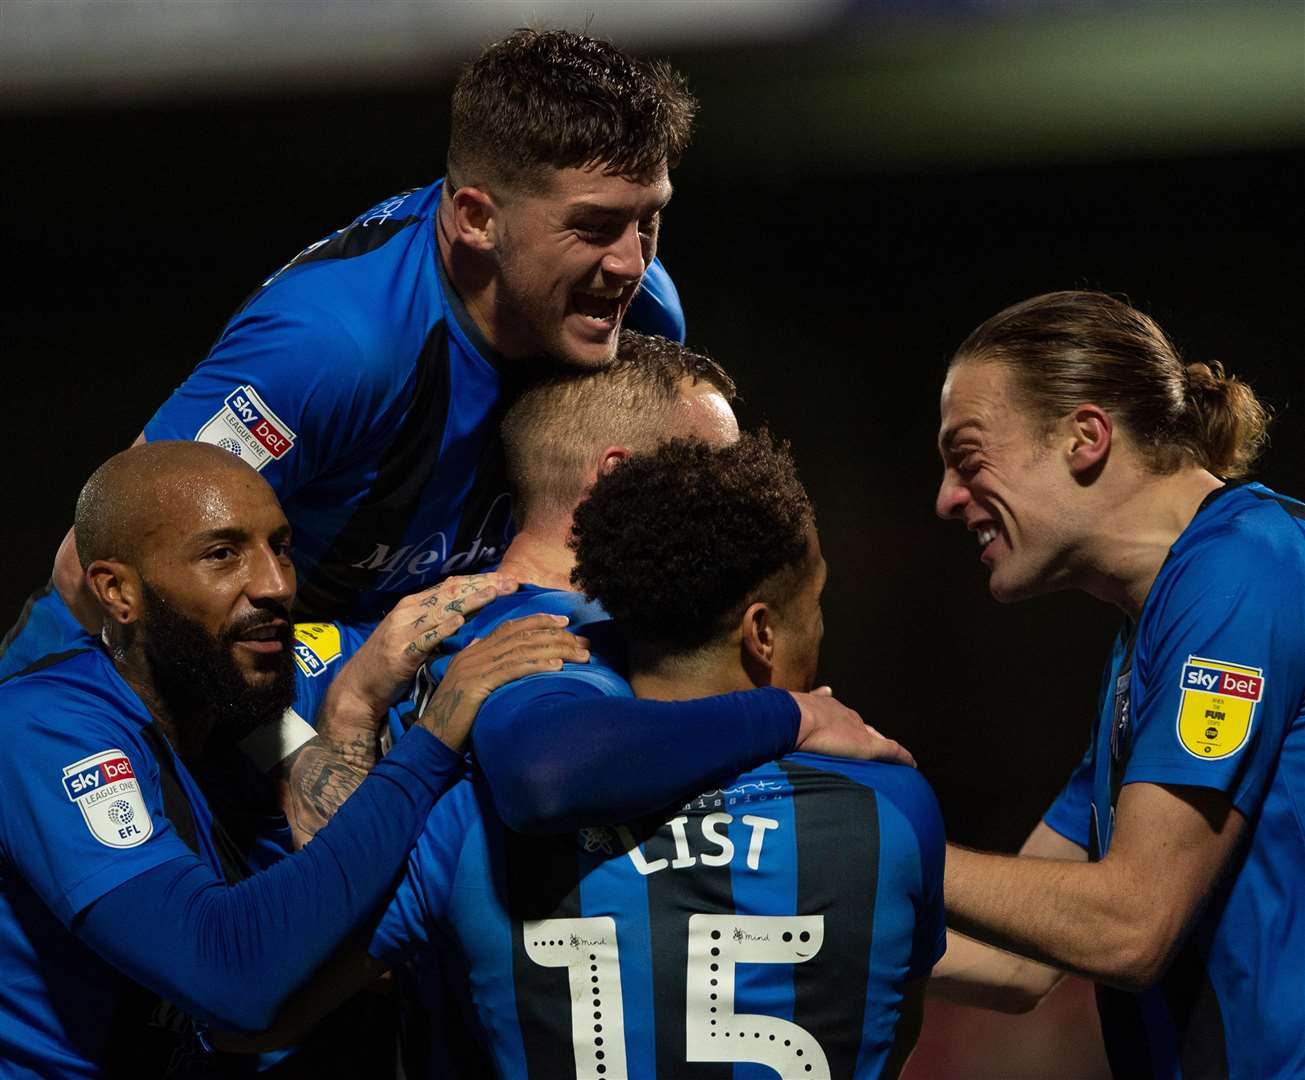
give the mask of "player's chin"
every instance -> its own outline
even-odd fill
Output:
[[[621,322],[617,318],[597,320],[577,312],[571,312],[565,317],[561,329],[558,353],[564,360],[578,367],[592,368],[603,367],[611,363],[615,358]]]

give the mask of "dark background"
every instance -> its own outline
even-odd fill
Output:
[[[1006,304],[1049,289],[1088,287],[1124,292],[1172,333],[1189,359],[1221,359],[1279,409],[1279,419],[1261,478],[1288,493],[1305,494],[1305,426],[1299,358],[1302,153],[1292,149],[1193,157],[1044,163],[987,170],[886,171],[779,159],[768,170],[732,170],[721,155],[692,152],[678,172],[660,250],[684,297],[691,344],[717,356],[740,382],[743,417],[791,439],[818,510],[829,565],[823,676],[870,721],[910,745],[939,792],[953,838],[986,847],[1016,847],[1085,747],[1101,661],[1119,616],[1089,598],[1069,594],[1005,608],[991,601],[972,536],[935,519],[937,394],[947,356],[973,326]],[[157,406],[203,355],[233,309],[263,278],[302,248],[384,196],[440,175],[448,85],[435,82],[396,93],[6,117],[5,231],[10,259],[5,375],[9,417],[8,564],[0,600],[6,622],[44,579],[84,478],[106,456],[130,443]],[[711,147],[722,118],[706,104],[696,142]]]
[[[685,300],[690,344],[719,358],[740,382],[742,418],[790,438],[817,508],[829,567],[823,676],[865,718],[909,745],[938,793],[952,840],[1013,851],[1056,793],[1087,743],[1101,664],[1120,615],[1079,594],[1002,607],[991,601],[973,537],[935,518],[937,397],[947,356],[975,325],[1008,304],[1046,290],[1087,287],[1123,293],[1167,328],[1190,360],[1218,359],[1252,383],[1280,414],[1260,478],[1289,494],[1305,495],[1305,377],[1300,373],[1302,182],[1305,177],[1305,22],[1299,5],[1198,4],[1061,6],[1058,16],[1000,17],[982,4],[930,5],[861,4],[845,26],[786,43],[672,53],[703,104],[695,146],[680,169],[660,248]],[[32,18],[72,8],[7,11],[9,69],[27,72],[0,100],[5,253],[3,373],[9,435],[0,620],[6,626],[47,575],[82,482],[103,459],[131,442],[158,405],[201,358],[242,298],[297,252],[388,195],[441,174],[450,76],[448,60],[353,72],[342,54],[245,85],[220,56],[195,48],[177,67],[192,79],[96,75],[111,49],[89,50],[58,92],[42,98]],[[1105,1071],[1087,985],[1074,980],[1030,1017],[1009,1018],[932,1004],[910,1077],[1097,1077]],[[109,32],[106,9],[82,4],[83,30]],[[288,33],[303,25],[298,10],[282,6]],[[137,31],[166,12],[138,11]]]

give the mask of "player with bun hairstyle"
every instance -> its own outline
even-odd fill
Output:
[[[1244,479],[1266,442],[1269,413],[1250,388],[1216,363],[1186,363],[1156,322],[1117,298],[1094,292],[1057,292],[1026,300],[992,317],[966,339],[951,362],[942,393],[940,447],[945,467],[936,511],[976,533],[994,597],[1003,602],[1074,587],[1116,606],[1128,619],[1111,650],[1089,752],[1015,858],[949,847],[946,882],[949,926],[1008,951],[1003,953],[958,934],[935,975],[935,990],[954,999],[1019,1012],[1037,1003],[1065,969],[1095,979],[1107,1053],[1116,1076],[1298,1076],[1305,1070],[1305,841],[1299,811],[1305,791],[1305,505]]]

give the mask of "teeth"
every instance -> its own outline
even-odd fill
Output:
[[[994,526],[987,526],[977,530],[977,538],[980,545],[985,546],[997,537],[998,531]]]
[[[577,292],[590,296],[606,300],[618,300],[623,290],[620,286],[602,290],[594,289],[578,289]]]

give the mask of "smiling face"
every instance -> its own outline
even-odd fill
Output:
[[[295,590],[295,572],[290,557],[290,527],[270,487],[251,469],[233,466],[211,474],[174,477],[161,483],[157,494],[159,513],[142,538],[139,574],[147,595],[141,622],[154,649],[167,653],[167,637],[152,642],[162,608],[164,619],[184,620],[200,630],[251,687],[273,683],[290,662],[290,606]]]
[[[945,467],[935,506],[940,517],[961,522],[977,537],[981,561],[991,570],[990,591],[998,601],[1014,601],[1069,586],[1075,545],[1073,477],[1038,421],[1019,409],[1019,398],[1008,368],[998,362],[966,361],[951,367],[942,391],[939,445]]]
[[[644,182],[606,174],[596,166],[553,170],[548,188],[540,193],[521,192],[502,202],[497,209],[498,277],[493,342],[504,355],[516,357],[541,353],[565,362],[588,367],[605,365],[614,358],[620,324],[656,251],[660,214],[672,195],[665,167]]]

